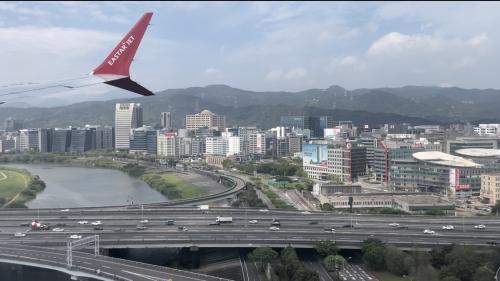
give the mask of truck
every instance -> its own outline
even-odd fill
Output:
[[[32,220],[31,226],[31,230],[35,230],[33,231],[40,230],[49,230],[50,228],[50,226],[46,225],[41,223],[36,220],[34,220],[33,222]]]
[[[205,211],[203,210],[209,210],[209,205],[200,205],[198,206],[199,210]]]
[[[232,223],[233,219],[232,221],[232,217],[224,217],[218,216],[216,220],[216,222],[221,223]]]

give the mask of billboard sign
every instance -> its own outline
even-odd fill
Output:
[[[327,166],[328,154],[328,145],[326,144],[303,144],[303,164],[313,165],[325,167]]]

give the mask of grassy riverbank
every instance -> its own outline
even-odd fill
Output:
[[[182,178],[171,172],[163,172],[157,169],[151,168],[145,166],[117,161],[113,161],[113,156],[119,156],[124,158],[130,155],[115,155],[111,153],[101,155],[97,154],[88,154],[76,156],[72,155],[41,153],[27,153],[25,154],[10,154],[0,155],[0,163],[34,163],[63,164],[66,166],[78,166],[82,167],[112,169],[123,171],[131,176],[142,179],[152,188],[167,196],[169,200],[184,199],[197,197],[207,194],[203,189],[190,183]]]
[[[3,208],[26,208],[25,203],[35,198],[37,194],[45,189],[45,183],[40,180],[38,176],[32,176],[28,171],[4,167],[0,167],[0,206]]]

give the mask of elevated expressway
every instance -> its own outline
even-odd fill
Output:
[[[191,247],[257,247],[261,246],[282,247],[289,245],[296,247],[311,248],[319,240],[335,240],[340,248],[360,248],[364,239],[375,238],[403,248],[419,248],[428,249],[436,245],[459,244],[486,246],[500,242],[500,219],[493,217],[475,217],[471,218],[419,216],[336,215],[326,212],[305,213],[297,211],[265,211],[250,209],[215,208],[208,211],[201,211],[195,208],[182,207],[166,207],[140,210],[71,210],[67,213],[56,210],[24,210],[7,210],[0,212],[0,243],[15,243],[54,247],[65,246],[71,234],[78,234],[83,236],[100,235],[100,248]],[[26,224],[38,217],[42,223],[54,226],[64,223],[65,232],[41,231],[28,231],[26,237],[14,237],[14,232],[26,232],[28,228]],[[210,225],[219,216],[233,216],[233,223],[217,225]],[[280,231],[271,231],[269,227],[273,219],[277,219],[281,222]],[[102,221],[103,230],[94,230],[90,223],[97,220]],[[135,228],[144,219],[148,219],[147,229],[139,230]],[[442,225],[454,225],[455,230],[442,230]],[[422,233],[425,228],[437,231],[434,235]],[[387,224],[397,222],[405,228],[394,228]],[[486,229],[474,229],[477,224],[486,224]],[[175,220],[175,225],[166,225],[166,220]],[[186,226],[187,231],[178,230],[178,226]],[[327,232],[324,228],[335,228],[334,232]],[[77,224],[82,220],[87,220],[89,224]],[[257,220],[258,224],[249,224],[250,220]],[[354,227],[350,228],[351,222]]]

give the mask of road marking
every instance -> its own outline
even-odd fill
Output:
[[[156,281],[164,281],[162,280],[169,281],[174,281],[170,278],[168,279],[164,279],[152,276],[141,274],[124,270],[121,271],[123,272],[134,275],[142,277],[149,280]]]

